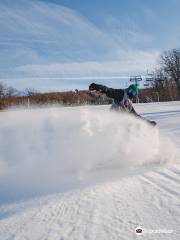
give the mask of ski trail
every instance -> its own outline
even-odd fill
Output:
[[[41,239],[45,240],[68,239],[134,239],[136,236],[134,231],[136,227],[141,226],[145,228],[156,229],[157,227],[162,228],[170,226],[174,232],[170,235],[172,239],[176,239],[180,232],[177,228],[177,224],[179,224],[180,209],[178,203],[179,193],[177,196],[177,181],[171,185],[171,192],[166,185],[170,178],[165,176],[163,172],[158,171],[128,178],[120,181],[115,181],[98,185],[93,187],[89,187],[82,190],[78,190],[43,198],[40,200],[34,200],[33,205],[29,205],[24,211],[1,220],[0,225],[0,239],[9,239],[15,237],[22,240],[29,239],[34,240]],[[159,234],[157,239],[168,239],[169,235]],[[157,176],[164,179],[160,185]],[[145,239],[152,239],[148,234]],[[174,174],[170,169],[170,175]],[[24,208],[24,202],[21,207]],[[17,206],[20,208],[21,204]]]

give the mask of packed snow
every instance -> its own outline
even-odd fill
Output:
[[[0,240],[11,239],[30,240],[101,239],[174,239],[180,239],[180,129],[179,125],[180,119],[180,102],[138,104],[134,107],[142,116],[157,121],[157,127],[152,127],[145,122],[130,116],[109,111],[109,106],[57,107],[37,109],[13,109],[9,111],[0,113]],[[142,233],[135,233],[137,228],[142,229]]]

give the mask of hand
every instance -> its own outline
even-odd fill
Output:
[[[90,83],[89,90],[91,91],[95,90],[101,92],[102,93],[106,93],[107,87],[99,84],[92,83],[91,85]]]

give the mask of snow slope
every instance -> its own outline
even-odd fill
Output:
[[[47,239],[51,240],[75,239],[180,239],[180,129],[179,125],[180,119],[180,102],[165,103],[139,104],[134,108],[146,117],[157,121],[158,128],[152,128],[143,122],[124,115],[120,116],[108,111],[108,106],[68,108],[54,108],[27,110],[15,110],[1,113],[0,124],[0,190],[0,239]],[[137,227],[142,227],[143,235],[138,235],[134,232]]]

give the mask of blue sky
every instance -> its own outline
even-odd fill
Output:
[[[87,88],[88,84],[93,80],[116,87],[123,85],[125,80],[131,75],[138,74],[144,74],[148,68],[150,71],[154,69],[158,62],[158,57],[161,52],[168,49],[179,47],[180,39],[180,28],[179,30],[180,16],[179,12],[180,6],[180,0],[168,0],[164,1],[156,0],[90,0],[45,0],[41,1],[37,0],[0,0],[0,49],[1,53],[0,58],[0,80],[20,89],[27,87],[33,87],[42,91],[59,90],[67,90],[77,88]]]
[[[180,22],[180,16],[179,12],[180,6],[180,0],[168,0],[164,1],[160,0],[114,0],[108,1],[110,0],[73,0],[53,0],[51,1],[45,0],[45,2],[53,2],[57,4],[61,4],[67,7],[74,9],[87,18],[102,30],[107,31],[111,30],[115,31],[122,30],[123,27],[136,31],[147,36],[152,41],[146,42],[143,46],[138,45],[139,48],[157,48],[162,50],[173,47],[180,42],[180,31],[178,26]]]

